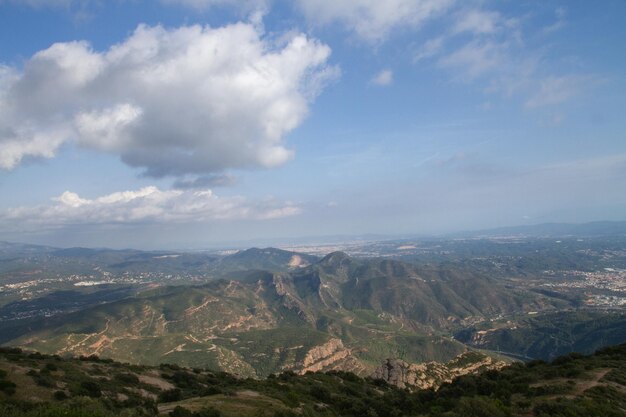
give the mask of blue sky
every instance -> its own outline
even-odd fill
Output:
[[[62,245],[158,248],[201,248],[236,241],[332,235],[421,235],[522,224],[626,219],[626,3],[617,0],[598,3],[578,1],[333,0],[161,0],[0,0],[0,231],[0,239]]]

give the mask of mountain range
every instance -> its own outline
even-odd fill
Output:
[[[467,350],[466,346],[449,336],[452,330],[495,316],[568,307],[568,301],[535,292],[510,287],[488,276],[450,266],[422,266],[389,259],[355,259],[341,252],[334,252],[321,259],[274,249],[253,249],[220,260],[225,276],[231,275],[236,279],[219,279],[196,286],[161,286],[128,298],[90,307],[74,313],[39,320],[18,337],[6,343],[50,354],[97,355],[131,363],[153,364],[166,363],[226,370],[240,375],[258,377],[286,370],[300,372],[336,369],[349,369],[361,375],[368,375],[387,358],[400,358],[409,362],[446,361]]]

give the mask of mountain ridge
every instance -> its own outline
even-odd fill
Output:
[[[189,366],[211,366],[217,369],[238,369],[239,374],[264,376],[285,369],[302,370],[305,357],[332,340],[341,341],[341,359],[332,351],[320,359],[322,369],[342,369],[350,364],[365,375],[389,356],[406,350],[411,361],[448,360],[466,349],[458,342],[438,336],[439,332],[465,321],[521,309],[550,309],[565,302],[538,294],[508,289],[489,278],[478,274],[459,273],[447,268],[425,268],[399,261],[383,259],[358,259],[336,252],[310,265],[287,272],[252,273],[246,281],[222,279],[195,286],[161,287],[134,297],[90,308],[50,323],[9,342],[47,353],[85,355],[95,354],[133,363],[177,363]],[[293,256],[287,253],[271,251],[270,255]],[[258,249],[244,254],[256,256]],[[259,340],[270,337],[270,341],[259,344]]]

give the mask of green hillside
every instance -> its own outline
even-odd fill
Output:
[[[419,416],[472,417],[557,416],[578,417],[597,416],[626,417],[626,344],[601,350],[590,356],[571,354],[557,359],[551,363],[537,361],[526,364],[517,363],[501,370],[462,376],[435,391],[431,389],[412,392],[399,389],[380,380],[359,377],[351,373],[334,371],[326,373],[311,372],[301,376],[287,371],[263,380],[237,378],[229,374],[169,365],[154,367],[123,364],[95,357],[72,359],[22,352],[18,349],[0,348],[0,415],[10,417],[156,416],[219,417],[253,416],[284,417],[306,416],[347,417],[375,416],[384,417]]]
[[[220,369],[246,376],[258,377],[285,370],[301,372],[344,368],[366,376],[387,358],[400,358],[409,362],[448,361],[466,349],[462,344],[447,336],[452,329],[500,314],[509,314],[521,311],[550,309],[567,304],[562,300],[524,290],[510,289],[488,276],[446,267],[422,267],[398,261],[377,259],[357,260],[337,251],[313,264],[296,268],[293,272],[248,271],[245,280],[219,280],[198,286],[160,287],[126,299],[86,309],[79,312],[33,323],[30,331],[6,343],[52,354],[97,355],[131,363],[154,365],[164,363]],[[250,262],[283,264],[294,253],[274,250],[251,250],[238,254]]]
[[[622,310],[610,311],[603,311],[582,310],[580,311],[566,311],[527,316],[522,316],[512,321],[497,321],[483,323],[479,326],[466,329],[457,333],[456,338],[461,341],[473,347],[505,352],[527,357],[548,360],[573,351],[584,353],[590,353],[603,346],[617,344],[626,340],[626,311]]]

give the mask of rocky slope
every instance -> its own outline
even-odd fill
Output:
[[[447,363],[431,362],[416,364],[408,363],[400,359],[389,359],[372,373],[372,378],[377,379],[381,379],[391,384],[400,388],[417,389],[422,389],[437,388],[443,384],[451,382],[456,378],[463,375],[473,374],[487,370],[498,370],[503,368],[507,363],[479,353],[473,352],[465,352]]]
[[[463,345],[453,340],[435,335],[452,327],[513,311],[549,309],[563,302],[543,295],[506,288],[496,280],[479,274],[447,268],[421,268],[411,264],[383,259],[358,260],[336,251],[316,263],[313,258],[295,260],[298,265],[293,272],[248,271],[244,280],[224,279],[199,286],[163,287],[123,300],[42,321],[8,343],[51,354],[97,355],[131,363],[152,365],[167,363],[224,370],[244,376],[261,377],[288,369],[295,371],[345,369],[367,375],[388,357],[405,357],[409,362],[447,361],[465,350]],[[295,254],[283,251],[251,250],[238,255],[247,260],[246,265],[274,265],[292,261]]]

